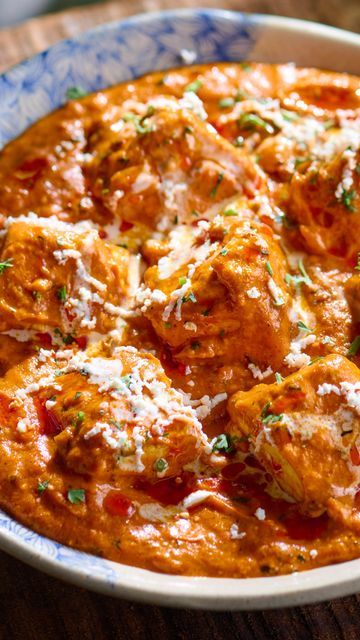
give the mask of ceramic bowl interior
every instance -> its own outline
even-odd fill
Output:
[[[313,23],[272,16],[254,15],[216,10],[180,10],[142,15],[123,21],[101,26],[72,40],[64,41],[13,68],[0,77],[0,147],[15,137],[31,124],[65,102],[67,88],[78,85],[87,92],[95,91],[154,70],[162,70],[183,64],[180,55],[182,48],[196,52],[196,62],[231,61],[247,60],[280,63],[286,62],[360,74],[360,36]],[[164,605],[216,609],[245,609],[268,608],[307,603],[356,592],[360,589],[360,559],[336,565],[285,576],[243,579],[213,578],[193,578],[160,574],[115,563],[72,549],[37,534],[21,525],[5,513],[0,511],[0,548],[41,570],[79,585],[120,597]]]

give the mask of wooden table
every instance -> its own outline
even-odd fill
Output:
[[[243,640],[360,640],[360,596],[355,596],[317,605],[273,611],[249,613],[218,613],[186,611],[139,605],[104,597],[66,584],[32,569],[0,552],[0,640],[114,640],[126,638],[132,640]],[[0,31],[0,70],[62,38],[70,36],[101,22],[118,19],[132,13],[181,6],[219,6],[219,2],[199,0],[195,3],[190,0],[176,4],[170,0],[119,0],[114,2],[78,9],[33,20],[10,30]],[[360,32],[360,0],[228,0],[221,6],[242,10],[279,14],[320,21]]]

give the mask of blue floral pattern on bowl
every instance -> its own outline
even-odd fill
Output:
[[[256,24],[242,14],[218,11],[184,11],[166,12],[141,16],[99,27],[73,40],[66,40],[22,63],[0,77],[0,146],[16,136],[40,117],[62,105],[66,99],[66,90],[72,86],[79,86],[87,92],[96,91],[113,84],[136,77],[151,71],[178,66],[182,63],[179,52],[184,49],[196,52],[198,63],[220,60],[243,60],[249,55],[256,37]]]

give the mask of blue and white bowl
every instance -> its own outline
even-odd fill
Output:
[[[249,60],[276,63],[293,62],[301,66],[311,66],[360,74],[360,36],[313,23],[272,16],[253,15],[217,10],[177,10],[136,16],[127,20],[101,26],[74,39],[61,42],[10,70],[0,77],[0,147],[15,137],[31,124],[65,102],[67,89],[78,85],[87,92],[95,91],[155,70],[161,70],[183,64],[179,51],[186,49],[196,53],[196,63]],[[259,609],[302,604],[349,594],[360,590],[360,559],[336,565],[285,576],[247,579],[195,578],[160,574],[119,564],[77,551],[34,533],[0,510],[0,548],[39,569],[82,586],[120,597],[170,606],[216,609]]]

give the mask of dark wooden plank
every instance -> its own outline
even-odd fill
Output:
[[[355,596],[317,605],[272,611],[241,613],[177,610],[142,605],[114,599],[80,589],[45,575],[0,552],[0,640],[229,640],[360,640],[360,616],[359,597]],[[136,12],[175,7],[173,0],[120,0],[35,19],[13,29],[0,31],[0,71],[62,38],[72,36],[99,23],[120,18]],[[360,4],[358,0],[223,0],[222,7],[246,11],[255,11],[315,20],[360,32]],[[218,0],[184,0],[175,6],[219,6]]]

